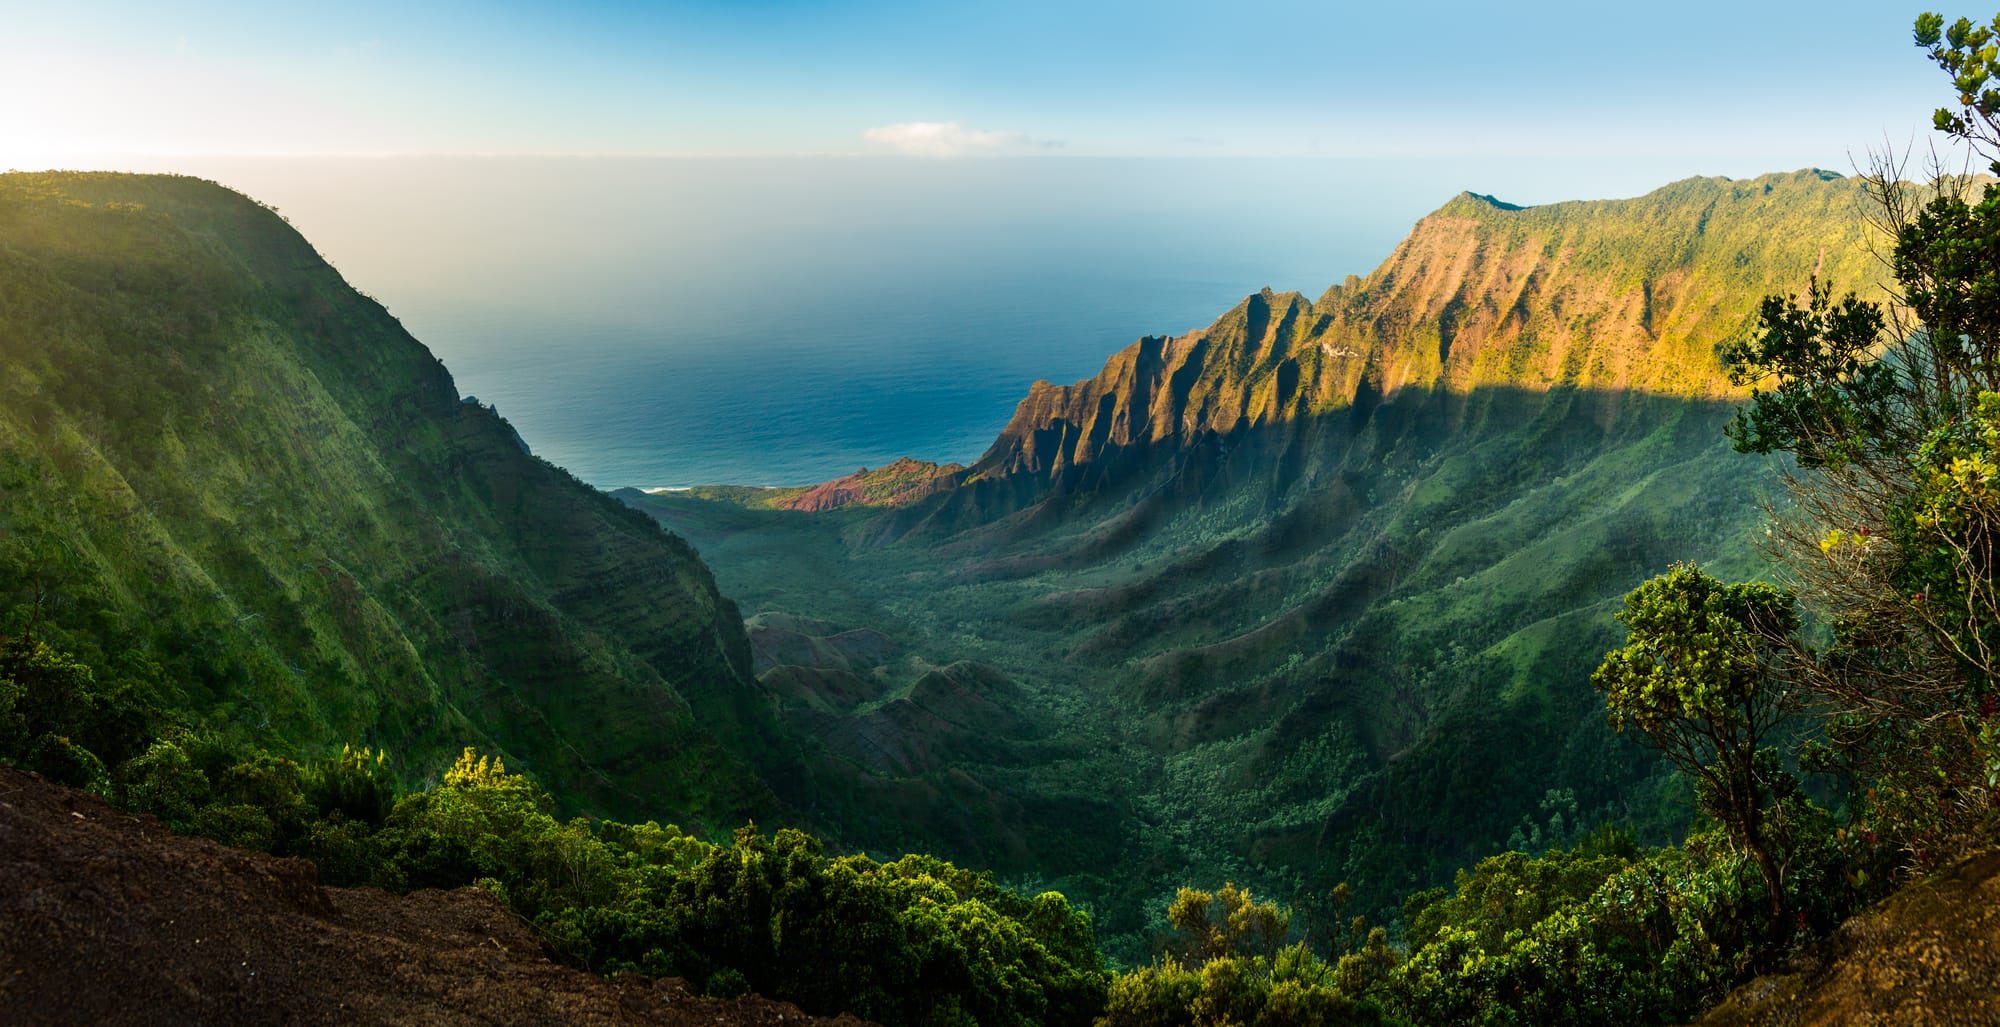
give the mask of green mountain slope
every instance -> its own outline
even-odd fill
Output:
[[[1641,198],[1521,209],[1465,194],[1422,221],[1379,269],[1310,301],[1295,294],[1256,294],[1202,332],[1134,343],[1083,383],[1034,386],[992,449],[965,469],[899,464],[818,490],[626,496],[689,536],[749,613],[823,621],[822,637],[868,627],[895,641],[903,658],[868,669],[878,688],[900,687],[923,666],[976,659],[1019,685],[992,701],[1028,725],[944,766],[874,764],[830,749],[824,769],[885,787],[954,779],[986,796],[993,834],[1064,835],[1072,844],[1022,857],[962,844],[952,808],[874,809],[866,820],[834,818],[866,845],[915,840],[956,857],[1046,878],[1099,903],[1104,925],[1142,946],[1141,901],[1188,881],[1247,880],[1280,897],[1350,879],[1368,903],[1385,904],[1507,844],[1546,845],[1602,819],[1637,821],[1663,837],[1680,826],[1668,779],[1644,751],[1609,733],[1587,675],[1619,635],[1611,615],[1621,594],[1674,559],[1699,558],[1728,576],[1757,574],[1755,494],[1767,468],[1731,454],[1719,431],[1733,410],[1714,347],[1748,330],[1763,295],[1801,290],[1814,271],[1844,286],[1876,291],[1858,182],[1817,171],[1746,180],[1690,179]],[[809,656],[819,679],[770,663],[795,696],[786,716],[832,738],[807,682],[826,682],[827,661]],[[921,748],[929,726],[909,721],[900,749]],[[1050,802],[1063,821],[1037,823]]]
[[[276,213],[208,182],[176,177],[11,173],[0,181],[0,633],[37,630],[162,693],[161,701],[261,743],[314,755],[348,740],[387,746],[405,767],[441,767],[465,743],[498,748],[579,803],[602,810],[705,818],[720,826],[780,808],[764,776],[737,754],[772,752],[774,726],[749,677],[750,652],[735,609],[684,542],[530,454],[497,412],[460,397],[444,367],[375,302],[354,292]]]

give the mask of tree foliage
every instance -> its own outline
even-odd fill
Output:
[[[1182,960],[1197,963],[1232,955],[1256,955],[1273,960],[1281,947],[1291,924],[1291,913],[1272,902],[1256,902],[1249,891],[1228,882],[1215,894],[1195,888],[1181,888],[1166,914],[1174,929],[1173,953]]]
[[[1980,26],[1961,16],[1947,27],[1941,14],[1926,11],[1915,19],[1914,40],[1952,80],[1959,108],[1939,107],[1934,113],[1934,128],[1960,138],[1991,143],[2000,140],[2000,94],[1993,81],[2000,76],[2000,49],[1993,44],[2000,29],[2000,15],[1988,26]]]
[[[793,829],[765,835],[748,826],[724,842],[706,841],[669,826],[556,818],[554,800],[533,781],[469,747],[430,789],[399,795],[384,753],[348,747],[332,758],[301,765],[176,722],[136,702],[131,690],[103,684],[87,664],[46,644],[15,639],[0,642],[0,759],[97,792],[132,809],[157,815],[172,830],[316,862],[325,883],[389,889],[486,887],[529,923],[552,949],[577,965],[601,972],[633,970],[684,977],[711,994],[757,992],[830,1015],[846,1011],[889,1025],[1087,1024],[1101,1012],[1110,980],[1088,916],[1057,893],[1018,895],[986,876],[919,854],[884,863],[860,855],[830,856],[819,841]]]
[[[1698,780],[1704,806],[1756,862],[1775,917],[1783,894],[1778,866],[1765,835],[1766,807],[1786,792],[1775,759],[1759,757],[1787,712],[1778,662],[1799,622],[1792,593],[1764,583],[1725,584],[1691,565],[1681,565],[1632,591],[1619,618],[1630,631],[1628,644],[1607,656],[1592,682],[1604,692],[1613,727],[1635,727],[1678,768]]]
[[[1258,902],[1248,890],[1229,883],[1214,892],[1188,887],[1181,888],[1166,912],[1174,931],[1165,942],[1165,953],[1150,965],[1122,974],[1112,983],[1099,1027],[1343,1027],[1381,1024],[1388,1018],[1380,1004],[1368,997],[1398,957],[1388,947],[1386,933],[1377,927],[1363,947],[1331,961],[1301,941],[1285,944],[1293,922],[1292,911],[1272,901]]]
[[[1792,643],[1791,661],[1802,693],[1825,723],[1829,762],[1872,784],[1875,823],[1893,832],[1920,862],[1936,862],[1992,836],[2000,820],[2000,745],[1996,745],[1995,673],[2000,670],[2000,587],[1996,587],[2000,459],[2000,185],[1938,170],[1923,188],[1904,182],[1900,165],[1883,158],[1869,178],[1898,294],[1888,305],[1833,299],[1831,288],[1815,280],[1803,301],[1773,296],[1764,302],[1759,334],[1725,352],[1736,381],[1753,386],[1751,401],[1730,430],[1738,450],[1794,457],[1787,479],[1791,507],[1774,518],[1770,538],[1805,603],[1831,630],[1827,644]],[[1916,20],[1914,39],[1951,78],[1958,107],[1937,110],[1936,124],[1990,160],[1998,153],[1995,29],[1927,12]]]
[[[1748,857],[1718,827],[1694,832],[1682,846],[1643,851],[1617,830],[1595,832],[1569,850],[1552,850],[1539,858],[1512,852],[1490,857],[1458,877],[1455,892],[1413,896],[1408,917],[1409,954],[1387,977],[1392,1007],[1419,1024],[1648,1024],[1686,1022],[1750,974],[1768,966],[1799,938],[1817,937],[1876,894],[1865,871],[1875,854],[1824,811],[1808,806],[1774,827],[1774,846],[1788,854],[1783,918],[1773,918]]]

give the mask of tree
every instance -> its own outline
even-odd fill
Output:
[[[1180,888],[1166,915],[1177,933],[1171,947],[1175,956],[1192,965],[1239,955],[1254,955],[1274,959],[1290,926],[1291,914],[1273,902],[1256,903],[1249,890],[1227,883],[1216,893],[1187,887]]]
[[[1958,109],[1940,108],[1934,112],[1934,126],[1941,132],[1978,144],[2000,148],[2000,91],[1992,83],[2000,74],[2000,52],[1993,45],[2000,34],[2000,14],[1995,17],[1990,27],[1975,26],[1968,18],[1958,18],[1948,29],[1939,13],[1925,12],[1914,21],[1914,40],[1942,70],[1951,76],[1957,95]]]
[[[1605,692],[1610,721],[1618,731],[1634,726],[1678,768],[1698,780],[1704,804],[1755,863],[1767,889],[1773,918],[1782,912],[1781,879],[1764,827],[1766,805],[1779,794],[1772,761],[1758,759],[1764,742],[1782,722],[1786,706],[1778,680],[1785,640],[1800,626],[1792,593],[1765,583],[1726,584],[1691,565],[1682,564],[1631,592],[1619,617],[1630,631],[1628,645],[1607,655],[1592,683]]]
[[[308,769],[301,784],[305,801],[323,817],[337,812],[347,819],[380,827],[395,805],[396,796],[393,778],[387,767],[387,755],[365,747],[357,751],[350,746],[343,746],[340,756],[317,763]],[[467,762],[467,756],[461,756],[461,767]],[[496,772],[504,774],[504,765]]]
[[[1765,300],[1758,336],[1724,351],[1735,382],[1752,386],[1751,403],[1729,430],[1739,451],[1793,456],[1785,471],[1790,508],[1772,519],[1771,546],[1809,606],[1831,628],[1830,645],[1793,644],[1798,681],[1823,716],[1835,755],[1876,785],[1875,811],[1920,859],[1942,859],[1991,832],[2000,773],[1995,681],[2000,669],[2000,581],[1996,581],[1996,544],[2000,544],[2000,188],[1935,164],[1926,186],[1908,184],[1896,160],[1879,156],[1868,177],[1878,223],[1892,242],[1886,260],[1895,285],[1886,304],[1834,298],[1831,287],[1814,280],[1803,301],[1778,296]],[[1957,105],[1935,111],[1934,123],[2000,172],[1999,18],[1988,28],[1927,13],[1916,19],[1914,41],[1950,76]]]

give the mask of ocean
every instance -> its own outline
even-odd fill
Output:
[[[461,392],[496,406],[537,453],[601,488],[809,484],[907,456],[943,462],[974,460],[991,442],[1033,380],[1068,382],[1094,374],[1110,355],[1140,336],[1197,330],[1263,286],[1318,296],[1327,286],[1377,265],[1417,219],[1465,187],[1519,202],[1562,198],[1565,186],[1600,195],[1636,194],[1659,184],[1656,170],[1601,166],[1595,179],[1529,162],[1472,170],[1451,163],[1302,160],[1113,160],[1085,159],[404,157],[211,160],[188,167],[278,207],[356,287],[377,298],[450,367]]]

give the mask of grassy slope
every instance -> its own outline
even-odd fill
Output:
[[[1732,409],[1712,348],[1747,327],[1762,295],[1798,289],[1816,268],[1837,282],[1867,286],[1873,274],[1854,181],[1801,172],[1744,182],[1692,179],[1636,200],[1514,210],[1466,195],[1424,220],[1381,268],[1310,303],[1296,296],[1255,296],[1202,333],[1134,344],[1094,379],[1061,388],[1038,383],[994,448],[940,492],[889,509],[806,514],[762,508],[754,494],[630,496],[692,539],[748,613],[803,615],[888,633],[911,661],[984,660],[1020,685],[1008,707],[1035,722],[1032,742],[999,739],[982,760],[887,774],[845,761],[856,780],[910,787],[955,773],[996,796],[994,834],[1072,840],[1013,860],[1004,849],[962,845],[953,807],[875,807],[866,821],[837,818],[855,842],[918,845],[1025,877],[1051,879],[1098,906],[1124,955],[1143,951],[1141,909],[1178,884],[1236,877],[1281,895],[1351,879],[1369,902],[1386,903],[1516,839],[1529,845],[1607,818],[1636,821],[1662,837],[1678,827],[1665,775],[1641,749],[1608,733],[1587,674],[1619,635],[1611,616],[1622,593],[1675,558],[1697,558],[1726,576],[1757,574],[1755,501],[1767,468],[1730,453],[1719,432]],[[892,666],[870,672],[891,686],[909,676]]]
[[[494,412],[462,401],[444,367],[375,302],[352,291],[277,214],[208,182],[168,177],[18,173],[0,178],[0,591],[1,631],[20,631],[37,618],[110,666],[153,679],[206,721],[309,756],[349,740],[388,746],[406,767],[436,766],[459,744],[495,746],[583,805],[623,813],[706,818],[721,825],[779,808],[764,780],[736,753],[771,751],[769,715],[748,681],[748,652],[736,612],[687,545],[526,451]]]

